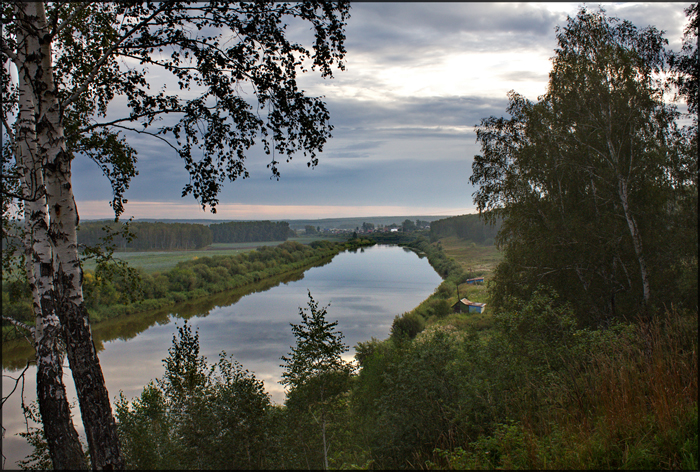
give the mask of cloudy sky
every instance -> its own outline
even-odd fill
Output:
[[[300,78],[300,85],[312,96],[324,95],[335,130],[315,169],[309,169],[301,156],[281,166],[281,181],[272,180],[266,165],[270,159],[257,148],[250,151],[247,165],[251,178],[228,184],[221,195],[217,215],[202,211],[192,196],[181,198],[181,189],[189,180],[181,160],[157,142],[142,139],[132,142],[139,152],[138,172],[127,194],[125,217],[152,218],[279,219],[373,216],[427,215],[448,216],[475,212],[472,200],[473,187],[468,183],[473,156],[479,152],[473,127],[484,117],[505,115],[508,90],[514,90],[532,100],[544,93],[556,43],[554,27],[565,25],[567,15],[574,16],[582,3],[450,3],[353,3],[346,31],[346,71],[337,71],[329,81],[312,72]],[[640,28],[651,24],[664,31],[670,48],[679,51],[688,3],[602,3],[608,15],[630,20]],[[74,187],[82,220],[111,217],[109,184],[94,164],[81,157],[74,162]],[[598,3],[585,5],[597,9]]]

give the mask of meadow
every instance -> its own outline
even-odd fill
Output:
[[[230,256],[252,251],[260,247],[267,246],[276,247],[284,241],[266,241],[268,242],[244,243],[214,243],[204,248],[195,250],[155,251],[114,251],[114,258],[126,262],[133,268],[141,269],[146,273],[151,274],[174,268],[180,262],[195,260],[205,257]],[[306,244],[322,238],[316,237],[295,237],[287,240]],[[93,259],[84,262],[83,269],[87,271],[95,271],[96,265]]]

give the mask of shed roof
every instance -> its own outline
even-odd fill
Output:
[[[455,305],[461,303],[466,306],[472,306],[483,307],[487,305],[484,303],[473,302],[465,298],[460,299]]]

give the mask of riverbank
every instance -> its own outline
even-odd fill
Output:
[[[374,339],[360,344],[357,357],[362,367],[351,397],[357,443],[348,442],[347,451],[362,443],[365,453],[351,456],[354,464],[372,463],[376,468],[476,469],[698,469],[697,356],[698,310],[668,310],[649,321],[621,321],[595,329],[579,326],[568,308],[555,303],[558,294],[541,288],[514,311],[475,313],[451,313],[450,306],[459,297],[488,302],[488,270],[497,264],[498,255],[468,241],[446,238],[431,243],[423,240],[406,245],[427,256],[444,281],[433,294],[413,310],[395,318],[390,338],[381,341]],[[466,276],[485,275],[476,271],[486,271],[486,285],[464,284]]]
[[[392,329],[392,335],[413,337],[427,327],[444,322],[461,327],[474,326],[481,330],[492,327],[492,318],[486,309],[481,313],[453,313],[452,307],[459,299],[466,298],[473,302],[484,303],[488,301],[487,283],[470,284],[465,281],[470,278],[483,277],[487,281],[501,257],[495,246],[480,245],[454,237],[443,238],[433,243],[425,236],[419,236],[409,242],[403,242],[398,245],[414,250],[420,257],[427,257],[430,264],[444,280],[433,294],[412,310],[397,316]]]
[[[236,254],[207,257],[190,256],[189,260],[178,262],[173,268],[159,272],[148,273],[142,270],[138,271],[138,277],[134,277],[134,272],[116,271],[98,267],[95,271],[85,270],[83,288],[92,327],[96,326],[105,321],[125,315],[131,315],[175,306],[184,302],[201,299],[222,292],[241,289],[266,280],[308,268],[331,259],[340,252],[375,245],[374,241],[366,239],[355,239],[343,242],[333,241],[314,241],[307,245],[290,240],[275,247],[261,246],[256,250]],[[33,324],[29,292],[18,284],[3,284],[3,314],[20,320],[29,325]],[[23,342],[24,335],[19,329],[12,326],[3,326],[3,353],[7,349],[16,348],[11,341]]]

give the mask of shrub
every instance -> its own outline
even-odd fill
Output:
[[[412,339],[425,328],[425,321],[421,316],[415,313],[405,313],[401,316],[397,315],[394,319],[390,332],[391,338],[396,340],[407,339]]]

